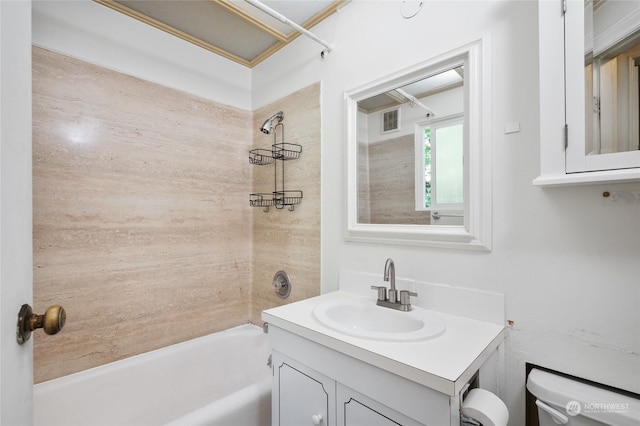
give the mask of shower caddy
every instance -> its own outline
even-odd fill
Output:
[[[255,165],[274,165],[274,191],[271,193],[254,193],[250,194],[250,207],[262,207],[265,212],[269,212],[269,207],[274,206],[278,209],[288,206],[289,211],[294,211],[295,205],[300,204],[304,193],[300,190],[285,190],[285,162],[289,160],[294,160],[299,158],[302,150],[302,146],[298,144],[284,143],[284,124],[280,122],[272,127],[273,137],[273,143],[270,150],[266,149],[254,149],[249,151],[249,163]],[[280,129],[281,141],[278,143],[278,129]]]

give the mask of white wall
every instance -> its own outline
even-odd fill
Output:
[[[40,0],[33,2],[33,44],[37,46],[107,68],[192,94],[223,104],[251,111],[251,70],[245,67],[141,22],[89,0]]]
[[[336,47],[323,61],[319,56],[321,47],[308,39],[300,39],[254,69],[252,93],[254,108],[321,79],[322,85],[322,287],[325,292],[336,288],[340,268],[381,273],[387,256],[394,258],[399,277],[499,292],[506,294],[506,316],[514,322],[506,343],[506,387],[501,393],[511,411],[511,425],[524,425],[525,362],[531,362],[639,393],[640,388],[640,202],[608,202],[601,195],[604,190],[640,189],[638,184],[541,189],[530,184],[539,173],[539,123],[537,41],[538,37],[537,2],[479,1],[464,2],[428,1],[416,17],[407,21],[400,16],[401,2],[353,2],[312,30]],[[487,35],[491,36],[493,178],[493,252],[477,253],[345,242],[342,236],[346,221],[345,109],[344,92]],[[520,122],[521,132],[504,135],[505,123]]]

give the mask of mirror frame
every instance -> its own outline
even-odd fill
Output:
[[[347,219],[345,239],[349,241],[489,251],[492,243],[491,150],[490,140],[491,132],[490,68],[489,61],[490,56],[488,37],[479,40],[349,91],[345,92],[347,165]],[[357,148],[357,120],[358,102],[370,97],[450,69],[457,64],[465,67],[464,89],[465,93],[465,159],[464,193],[465,197],[464,222],[463,226],[431,225],[376,224],[358,223]]]

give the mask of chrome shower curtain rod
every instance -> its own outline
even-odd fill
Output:
[[[331,52],[333,49],[333,45],[321,39],[314,34],[309,31],[268,6],[257,0],[245,0],[245,1],[282,22],[290,26],[304,35],[305,35],[325,47],[325,50],[321,51],[321,56],[324,57],[325,52]]]
[[[404,97],[410,102],[421,108],[427,112],[427,117],[431,117],[435,116],[435,112],[425,105],[412,95],[399,88],[397,88],[394,90]]]

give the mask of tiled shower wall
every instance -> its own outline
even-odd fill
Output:
[[[245,323],[252,318],[252,250],[263,238],[258,230],[256,243],[252,244],[252,217],[258,215],[248,205],[248,195],[252,190],[252,171],[246,155],[257,129],[250,112],[228,107],[35,47],[33,51],[33,159],[34,309],[41,314],[51,304],[62,304],[67,312],[67,324],[60,334],[50,337],[39,332],[34,335],[34,358],[36,383]],[[318,263],[309,269],[319,271],[319,241],[314,255],[290,246],[291,256],[303,254],[302,264]],[[271,270],[281,267],[278,256],[262,269]],[[319,292],[319,275],[305,295]],[[287,241],[287,244],[307,244],[306,238]],[[316,119],[319,134],[319,116],[302,115],[302,119]],[[315,190],[309,190],[309,203],[313,202]],[[319,239],[319,219],[313,223]],[[269,232],[286,232],[269,227]],[[265,306],[262,299],[253,306]],[[258,112],[256,122],[264,119]]]
[[[321,117],[320,112],[320,84],[315,84],[255,111],[253,127],[256,133],[253,142],[254,148],[269,149],[274,142],[273,135],[265,135],[258,131],[264,120],[279,111],[284,111],[285,143],[301,144],[302,150],[299,159],[284,162],[285,189],[303,190],[303,200],[294,210],[270,208],[268,213],[254,207],[253,222],[253,269],[252,322],[260,324],[260,313],[263,309],[318,295],[320,291],[320,136]],[[271,192],[274,187],[274,166],[262,166],[253,166],[253,192]],[[274,276],[280,270],[284,270],[293,282],[290,298],[283,300],[276,295],[271,284]],[[276,141],[281,142],[279,132]]]
[[[369,145],[359,144],[359,156],[366,156],[366,169],[361,168],[358,170],[360,181],[369,183],[367,188],[360,187],[361,192],[360,205],[368,205],[369,209],[359,209],[359,218],[366,223],[385,224],[430,224],[430,217],[428,212],[415,210],[415,148],[414,135],[410,134]]]

